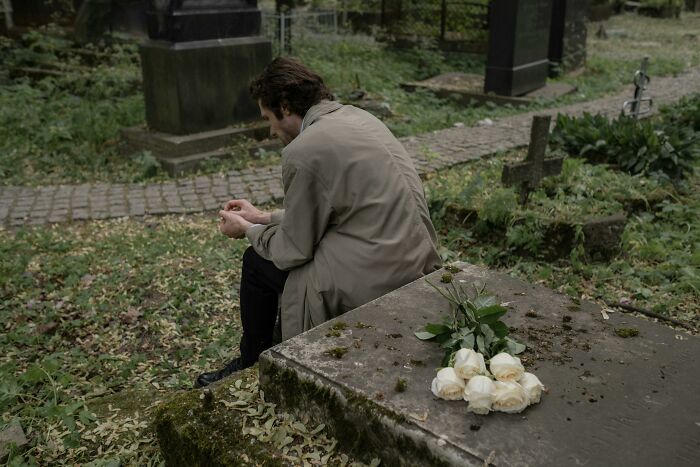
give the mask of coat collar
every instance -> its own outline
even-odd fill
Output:
[[[302,132],[311,125],[317,120],[321,117],[325,115],[335,111],[342,107],[342,104],[334,101],[324,100],[319,103],[311,107],[307,112],[302,122],[300,133]]]

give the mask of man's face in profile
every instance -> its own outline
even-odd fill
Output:
[[[258,102],[262,118],[270,124],[270,136],[279,138],[285,147],[300,133],[302,118],[283,107],[282,110],[282,119],[278,118],[273,111],[265,107],[259,102]]]

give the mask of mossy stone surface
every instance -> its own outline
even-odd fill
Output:
[[[343,449],[364,461],[376,456],[387,466],[547,465],[625,465],[652,466],[665,464],[692,465],[700,463],[698,439],[689,428],[697,421],[688,407],[700,406],[695,375],[700,374],[700,360],[692,357],[700,351],[700,339],[693,336],[678,338],[675,330],[619,312],[604,319],[599,306],[493,271],[459,262],[459,271],[452,280],[468,288],[479,283],[510,309],[503,318],[515,338],[529,347],[520,357],[528,370],[535,373],[549,390],[539,403],[518,414],[490,413],[485,416],[468,412],[465,401],[447,401],[436,398],[429,389],[444,354],[439,345],[415,338],[412,332],[451,316],[449,304],[426,280],[438,285],[443,271],[438,271],[336,318],[351,323],[363,322],[370,326],[346,328],[340,337],[326,337],[336,323],[333,319],[262,353],[260,363],[260,383],[268,401],[275,402],[279,409],[307,416],[316,423],[324,423]],[[639,337],[621,340],[614,329],[623,327],[639,329]],[[349,349],[340,360],[325,351],[338,345]],[[407,382],[404,392],[395,390],[399,378]],[[624,419],[625,430],[618,429]]]
[[[213,397],[212,401],[207,404],[203,398],[204,390],[193,389],[179,393],[162,404],[155,410],[153,424],[166,464],[170,466],[240,466],[251,465],[282,466],[291,464],[282,460],[279,453],[264,443],[252,443],[249,438],[242,433],[243,417],[240,412],[231,409],[220,403],[221,400],[232,400],[228,389],[238,378],[248,383],[257,380],[257,368],[252,368],[225,379],[209,387]]]

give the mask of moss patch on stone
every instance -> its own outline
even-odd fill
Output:
[[[402,434],[401,430],[387,429],[391,425],[407,425],[411,423],[406,417],[385,407],[358,392],[343,390],[338,391],[301,377],[293,370],[279,366],[265,358],[261,358],[261,385],[267,396],[284,409],[307,415],[316,423],[323,423],[327,425],[330,434],[336,439],[343,450],[365,462],[372,462],[374,456],[379,456],[385,465],[393,465],[401,458],[410,458],[418,465],[428,465],[441,466],[446,464],[433,456],[427,446],[418,444],[411,438]]]
[[[620,337],[625,338],[634,337],[639,335],[639,330],[635,328],[631,328],[621,327],[622,328],[617,328],[615,329],[615,333]]]
[[[337,347],[326,350],[324,353],[337,359],[341,359],[348,351],[348,347]]]
[[[351,462],[347,456],[335,452],[336,441],[326,436],[323,424],[314,429],[308,428],[305,420],[275,410],[275,405],[266,401],[258,385],[257,366],[229,377],[202,390],[191,390],[180,393],[157,408],[154,415],[153,426],[157,434],[162,453],[168,465],[205,466],[291,466],[311,464],[346,466]]]
[[[400,393],[406,391],[408,385],[407,380],[402,378],[398,378],[395,385],[395,391]]]

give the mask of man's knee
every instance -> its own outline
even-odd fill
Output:
[[[256,265],[258,265],[261,259],[262,259],[252,246],[249,246],[245,251],[242,258],[242,265],[244,269],[248,270],[252,269],[256,269]]]

